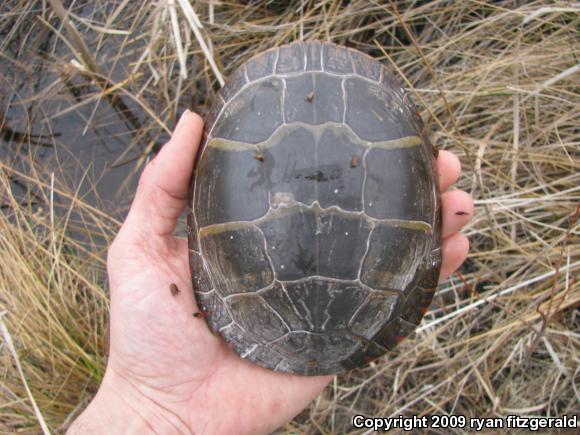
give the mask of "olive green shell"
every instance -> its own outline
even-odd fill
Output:
[[[441,262],[439,197],[433,147],[423,133],[421,121],[407,93],[379,62],[356,50],[328,43],[298,42],[264,52],[242,65],[219,93],[206,122],[203,146],[197,160],[192,184],[189,220],[190,258],[195,295],[200,309],[206,312],[209,328],[220,333],[242,357],[273,370],[309,375],[331,374],[358,367],[386,352],[417,327],[435,292]]]

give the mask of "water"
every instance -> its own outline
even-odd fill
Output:
[[[3,125],[0,137],[0,158],[3,163],[22,172],[23,176],[14,173],[11,179],[12,192],[20,202],[46,207],[47,192],[53,176],[55,187],[83,199],[87,203],[122,220],[132,200],[139,174],[144,164],[170,136],[145,109],[144,105],[171,129],[179,114],[192,104],[186,87],[177,88],[179,69],[167,67],[162,78],[153,77],[163,64],[134,66],[150,42],[133,30],[122,33],[130,27],[138,27],[152,17],[140,12],[138,4],[126,7],[112,26],[122,34],[105,34],[83,25],[83,20],[94,25],[104,23],[114,10],[112,5],[96,5],[91,2],[73,2],[71,20],[78,29],[103,73],[117,89],[106,97],[93,75],[88,74],[70,46],[71,41],[58,18],[42,10],[40,2],[24,11],[11,11],[8,5],[0,6],[0,11],[5,18],[0,29],[0,120]],[[66,213],[70,202],[64,195],[55,195],[55,208],[60,214]],[[40,187],[26,177],[39,178],[45,186]],[[74,215],[72,221],[82,225],[82,217]],[[6,197],[2,196],[2,207],[6,207]]]

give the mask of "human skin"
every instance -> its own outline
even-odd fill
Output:
[[[187,204],[189,182],[202,133],[202,119],[188,110],[180,120],[170,140],[146,167],[140,179],[135,198],[125,221],[109,249],[107,262],[110,286],[110,345],[108,362],[104,378],[95,398],[70,427],[68,433],[194,433],[198,434],[245,433],[268,433],[290,420],[310,403],[331,380],[332,376],[307,377],[275,372],[260,367],[240,358],[224,341],[209,331],[204,320],[191,315],[198,310],[193,294],[188,257],[187,241],[172,236],[178,219]],[[466,257],[469,246],[467,237],[458,232],[473,216],[473,201],[467,193],[457,190],[447,191],[460,175],[460,162],[451,152],[440,151],[437,162],[443,209],[442,248],[443,259],[440,281],[444,280],[459,267]],[[180,291],[173,296],[169,286],[175,283]]]

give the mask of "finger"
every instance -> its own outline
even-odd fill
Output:
[[[164,145],[158,154],[145,168],[140,178],[135,198],[131,207],[127,221],[129,225],[136,225],[143,237],[171,235],[178,219],[186,205],[189,187],[189,183],[195,159],[201,139],[203,127],[203,123],[200,117],[196,114],[187,110],[180,119],[168,143]]]
[[[461,163],[455,154],[451,152],[443,150],[440,150],[437,158],[436,169],[439,176],[439,184],[441,192],[445,192],[459,177],[461,170]]]
[[[469,240],[463,233],[456,233],[442,241],[442,256],[443,260],[440,272],[439,282],[443,282],[451,274],[460,267],[466,258],[469,250]]]
[[[473,215],[474,207],[473,200],[471,196],[465,192],[460,190],[453,190],[455,191],[446,192],[441,196],[442,206],[442,238],[445,238],[458,231],[470,221]]]

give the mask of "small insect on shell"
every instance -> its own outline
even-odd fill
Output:
[[[314,96],[314,92],[309,92],[311,93],[308,93],[306,97],[306,101],[311,102],[313,101]]]
[[[171,283],[169,287],[171,293],[174,297],[178,295],[181,292],[175,283]]]
[[[262,162],[264,161],[264,155],[262,154],[255,154],[253,157],[254,159],[259,161]]]
[[[359,162],[359,156],[355,154],[353,154],[351,160],[351,168],[356,168],[358,166]]]

